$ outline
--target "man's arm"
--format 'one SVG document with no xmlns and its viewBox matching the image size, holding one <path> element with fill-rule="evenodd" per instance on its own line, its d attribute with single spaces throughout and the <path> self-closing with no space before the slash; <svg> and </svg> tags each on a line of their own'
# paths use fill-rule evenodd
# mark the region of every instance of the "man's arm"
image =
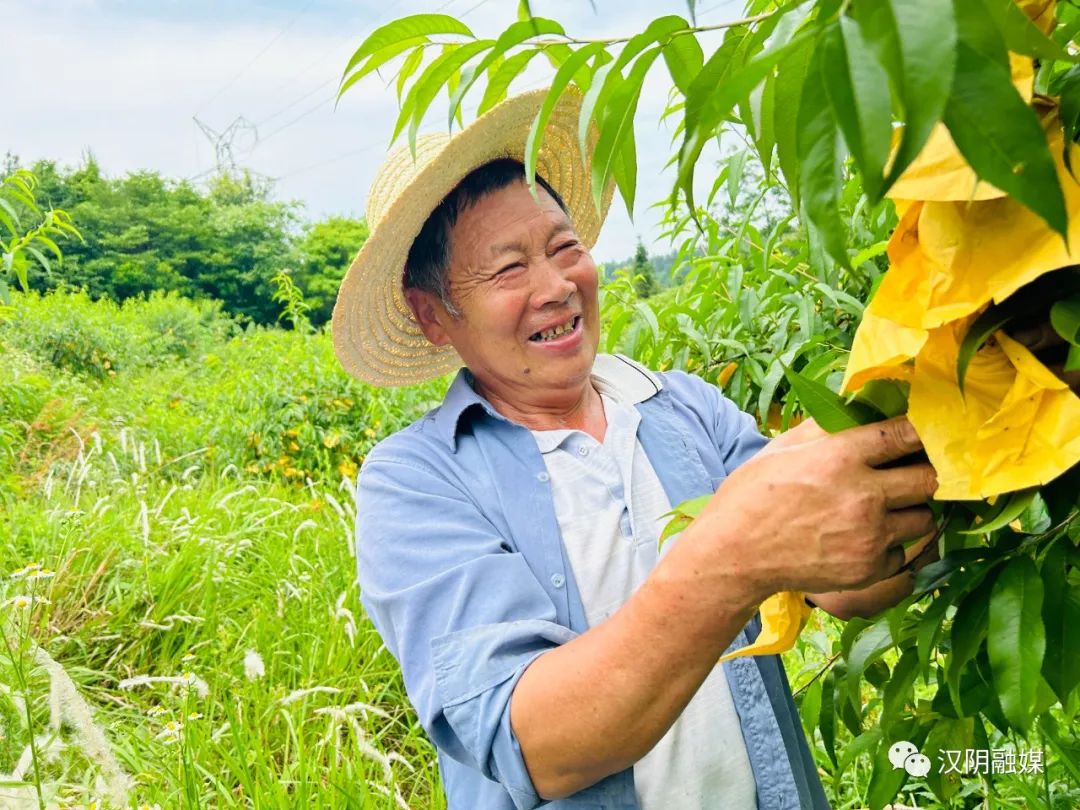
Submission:
<svg viewBox="0 0 1080 810">
<path fill-rule="evenodd" d="M 653 747 L 677 719 L 721 655 L 767 595 L 782 590 L 825 591 L 860 587 L 897 572 L 903 556 L 902 542 L 926 534 L 933 525 L 929 510 L 921 508 L 937 485 L 926 464 L 877 471 L 873 466 L 917 451 L 919 444 L 906 420 L 893 420 L 785 446 L 778 445 L 742 464 L 724 483 L 628 602 L 608 620 L 532 661 L 516 684 L 510 703 L 510 720 L 537 794 L 548 799 L 565 797 L 635 763 Z"/>
</svg>

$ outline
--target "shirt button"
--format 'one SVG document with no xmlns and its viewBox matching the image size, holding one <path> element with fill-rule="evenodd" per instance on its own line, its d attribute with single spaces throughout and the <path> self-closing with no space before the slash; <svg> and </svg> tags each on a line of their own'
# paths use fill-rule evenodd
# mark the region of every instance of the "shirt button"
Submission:
<svg viewBox="0 0 1080 810">
<path fill-rule="evenodd" d="M 583 445 L 578 446 L 578 454 L 583 457 L 588 455 L 589 451 L 588 447 Z"/>
<path fill-rule="evenodd" d="M 541 482 L 545 482 L 549 481 L 550 475 L 546 472 L 541 472 L 537 474 L 537 479 Z"/>
<path fill-rule="evenodd" d="M 553 586 L 557 588 L 562 588 L 564 584 L 565 580 L 564 576 L 560 574 L 556 573 L 551 576 L 550 580 Z"/>
</svg>

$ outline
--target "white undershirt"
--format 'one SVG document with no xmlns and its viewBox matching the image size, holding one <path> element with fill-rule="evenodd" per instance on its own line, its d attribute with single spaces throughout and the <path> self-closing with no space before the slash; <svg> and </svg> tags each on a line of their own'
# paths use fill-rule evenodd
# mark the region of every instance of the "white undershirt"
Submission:
<svg viewBox="0 0 1080 810">
<path fill-rule="evenodd" d="M 595 380 L 606 413 L 607 427 L 602 445 L 582 430 L 533 431 L 550 476 L 556 516 L 590 628 L 607 619 L 622 606 L 658 563 L 657 538 L 668 519 L 658 517 L 672 508 L 636 434 L 641 415 L 614 387 Z M 757 810 L 756 787 L 734 703 L 722 667 L 716 665 L 675 723 L 653 749 L 633 766 L 634 782 L 641 810 L 714 810 Z M 677 540 L 677 535 L 664 543 L 664 555 Z"/>
</svg>

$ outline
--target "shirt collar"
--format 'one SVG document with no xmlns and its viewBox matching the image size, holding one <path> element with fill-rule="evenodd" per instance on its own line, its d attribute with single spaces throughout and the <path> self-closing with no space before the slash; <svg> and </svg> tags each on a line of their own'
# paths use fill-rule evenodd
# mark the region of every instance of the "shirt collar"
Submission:
<svg viewBox="0 0 1080 810">
<path fill-rule="evenodd" d="M 661 390 L 662 384 L 658 375 L 631 359 L 621 354 L 597 354 L 591 374 L 597 390 L 625 403 L 634 404 L 644 401 Z M 473 388 L 474 377 L 468 368 L 464 367 L 459 370 L 434 418 L 437 433 L 450 448 L 452 452 L 456 452 L 456 441 L 462 417 L 466 410 L 478 405 L 494 418 L 510 421 L 500 414 L 482 397 Z"/>
</svg>

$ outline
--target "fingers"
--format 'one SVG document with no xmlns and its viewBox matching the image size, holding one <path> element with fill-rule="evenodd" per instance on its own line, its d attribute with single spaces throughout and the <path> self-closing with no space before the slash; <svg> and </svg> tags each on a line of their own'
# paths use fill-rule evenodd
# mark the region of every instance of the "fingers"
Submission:
<svg viewBox="0 0 1080 810">
<path fill-rule="evenodd" d="M 899 509 L 921 505 L 930 500 L 937 489 L 938 483 L 934 468 L 928 463 L 916 463 L 873 472 L 884 492 L 886 506 L 890 509 Z"/>
<path fill-rule="evenodd" d="M 771 452 L 810 442 L 828 436 L 827 432 L 820 428 L 812 418 L 807 418 L 802 422 L 772 439 L 762 452 Z"/>
<path fill-rule="evenodd" d="M 900 543 L 904 541 L 919 538 L 929 533 L 936 531 L 936 523 L 932 512 L 929 508 L 921 507 L 910 507 L 903 509 L 891 510 L 886 516 L 885 521 L 886 535 L 890 543 Z"/>
<path fill-rule="evenodd" d="M 902 416 L 845 430 L 838 435 L 855 446 L 856 450 L 869 466 L 875 466 L 901 458 L 922 449 L 923 445 L 910 421 Z"/>
</svg>

